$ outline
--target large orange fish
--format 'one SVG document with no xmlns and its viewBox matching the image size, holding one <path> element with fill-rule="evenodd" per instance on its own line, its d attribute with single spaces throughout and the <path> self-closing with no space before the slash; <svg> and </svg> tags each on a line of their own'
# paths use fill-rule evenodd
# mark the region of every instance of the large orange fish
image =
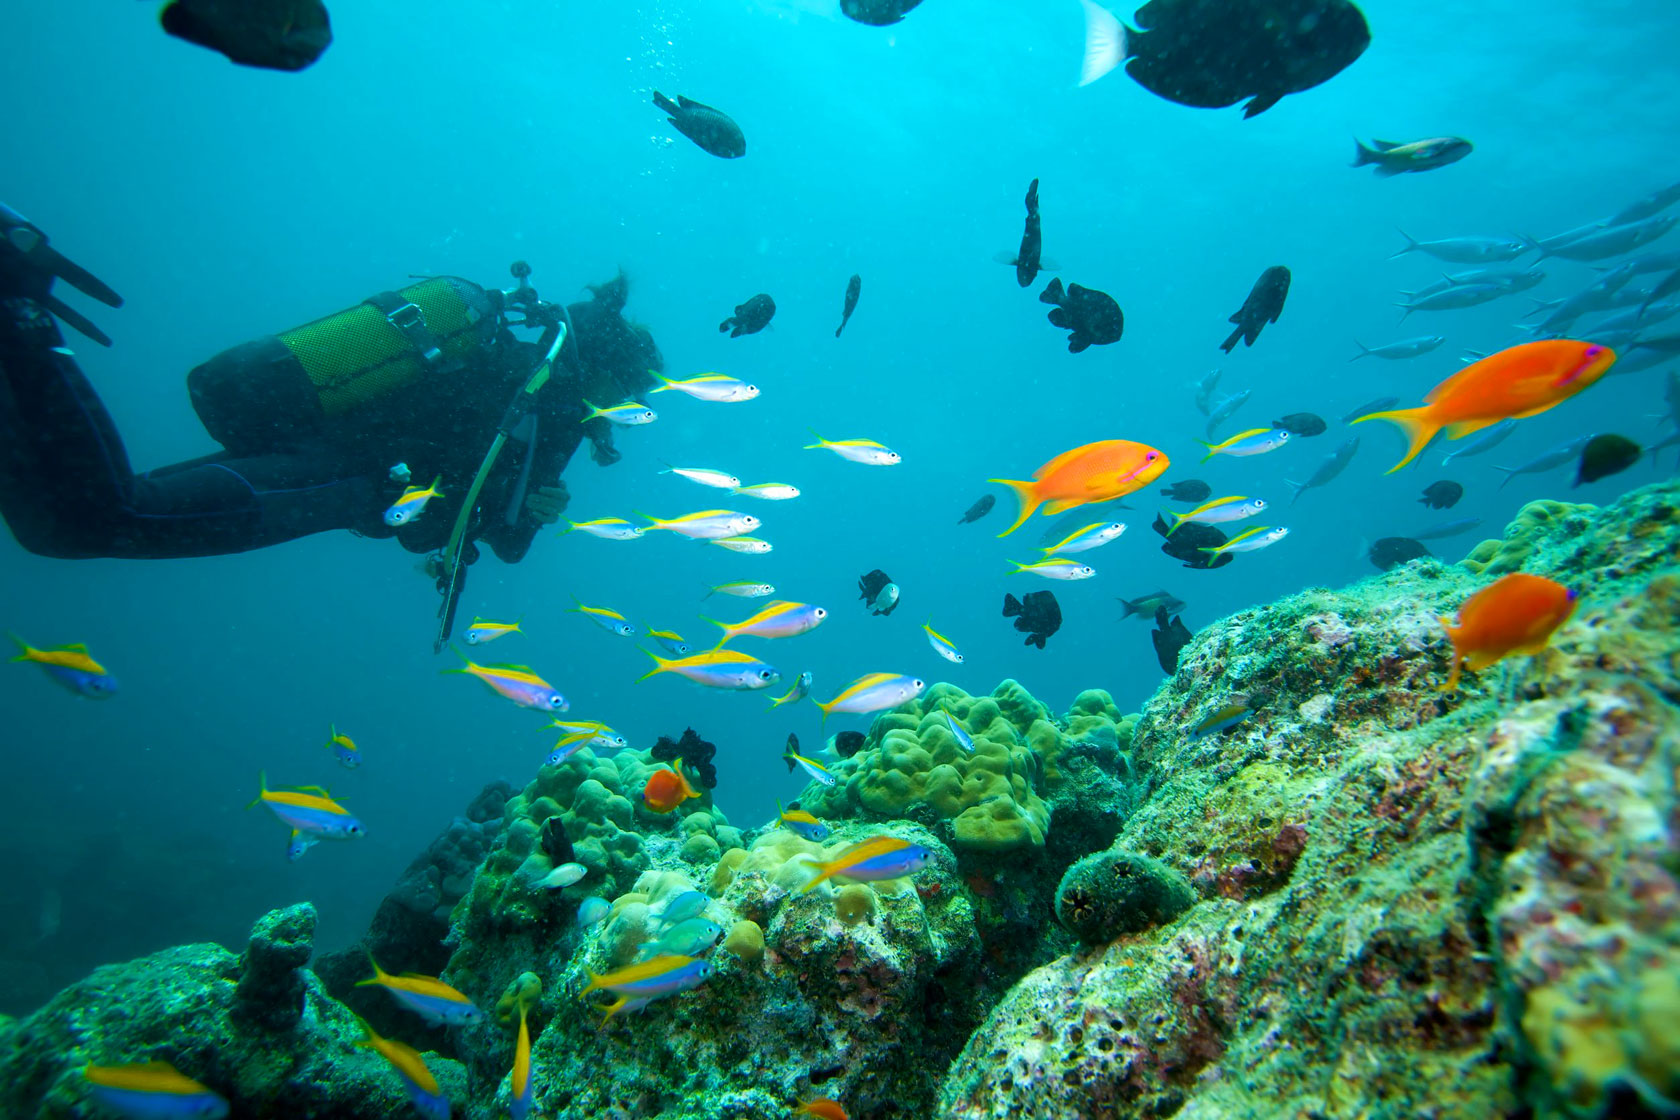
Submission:
<svg viewBox="0 0 1680 1120">
<path fill-rule="evenodd" d="M 1519 344 L 1473 363 L 1430 390 L 1422 407 L 1370 413 L 1352 422 L 1384 419 L 1401 427 L 1410 442 L 1406 455 L 1386 473 L 1392 473 L 1413 460 L 1443 427 L 1453 441 L 1509 418 L 1526 418 L 1542 413 L 1595 383 L 1618 358 L 1611 348 L 1583 341 L 1560 339 Z"/>
<path fill-rule="evenodd" d="M 1159 477 L 1170 465 L 1168 457 L 1156 448 L 1130 440 L 1106 440 L 1085 445 L 1065 452 L 1041 466 L 1035 473 L 1032 481 L 989 479 L 1012 487 L 1020 503 L 1020 512 L 1016 520 L 999 537 L 1008 536 L 1043 505 L 1049 503 L 1045 513 L 1055 515 L 1085 504 L 1107 501 L 1139 490 Z"/>
<path fill-rule="evenodd" d="M 1548 579 L 1524 573 L 1511 573 L 1468 597 L 1458 611 L 1459 625 L 1455 628 L 1446 616 L 1439 617 L 1453 646 L 1453 664 L 1449 678 L 1439 689 L 1448 692 L 1457 686 L 1463 666 L 1477 672 L 1512 654 L 1534 655 L 1544 650 L 1555 630 L 1567 620 L 1577 604 L 1577 592 Z"/>
</svg>

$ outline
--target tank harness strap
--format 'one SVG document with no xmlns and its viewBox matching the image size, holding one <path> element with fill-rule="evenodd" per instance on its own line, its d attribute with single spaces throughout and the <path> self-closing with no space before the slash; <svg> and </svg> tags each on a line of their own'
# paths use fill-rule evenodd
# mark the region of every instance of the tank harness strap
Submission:
<svg viewBox="0 0 1680 1120">
<path fill-rule="evenodd" d="M 427 324 L 423 310 L 416 304 L 393 292 L 384 292 L 369 298 L 367 302 L 383 313 L 386 319 L 404 338 L 429 368 L 442 363 L 444 356 L 441 344 Z"/>
</svg>

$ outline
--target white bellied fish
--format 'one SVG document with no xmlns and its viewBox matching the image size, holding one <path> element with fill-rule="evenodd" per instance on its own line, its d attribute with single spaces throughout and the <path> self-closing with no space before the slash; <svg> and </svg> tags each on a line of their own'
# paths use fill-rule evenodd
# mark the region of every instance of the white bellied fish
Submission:
<svg viewBox="0 0 1680 1120">
<path fill-rule="evenodd" d="M 761 523 L 756 516 L 725 510 L 704 510 L 671 519 L 661 519 L 645 514 L 640 514 L 651 522 L 646 531 L 667 530 L 692 539 L 711 540 L 739 536 L 759 527 Z"/>
<path fill-rule="evenodd" d="M 647 406 L 634 401 L 628 401 L 606 408 L 601 408 L 584 399 L 583 404 L 591 411 L 583 418 L 583 422 L 597 418 L 603 418 L 616 425 L 625 426 L 634 426 L 648 424 L 657 420 L 657 413 Z"/>
<path fill-rule="evenodd" d="M 707 487 L 732 490 L 739 490 L 740 481 L 738 477 L 719 471 L 702 468 L 687 468 L 669 467 L 660 474 L 674 474 Z"/>
<path fill-rule="evenodd" d="M 818 702 L 817 706 L 824 712 L 824 719 L 836 712 L 856 714 L 866 714 L 896 707 L 920 695 L 927 685 L 923 680 L 900 674 L 884 673 L 871 673 L 857 679 L 826 703 Z"/>
<path fill-rule="evenodd" d="M 706 687 L 735 691 L 758 690 L 774 684 L 781 676 L 775 668 L 746 654 L 731 649 L 715 649 L 704 653 L 680 659 L 668 659 L 649 652 L 649 656 L 656 662 L 656 667 L 638 679 L 644 680 L 661 673 L 675 673 Z"/>
<path fill-rule="evenodd" d="M 623 519 L 617 518 L 608 518 L 584 522 L 568 522 L 569 528 L 561 533 L 580 531 L 602 539 L 615 540 L 632 540 L 642 537 L 645 530 Z"/>
<path fill-rule="evenodd" d="M 706 543 L 732 551 L 749 554 L 767 554 L 773 550 L 772 544 L 762 539 L 750 536 L 737 535 L 710 539 Z"/>
<path fill-rule="evenodd" d="M 750 617 L 738 623 L 726 623 L 711 619 L 703 619 L 721 628 L 724 632 L 719 647 L 742 635 L 773 639 L 800 635 L 816 628 L 826 619 L 828 612 L 822 607 L 795 602 L 773 601 Z"/>
<path fill-rule="evenodd" d="M 1203 547 L 1199 550 L 1216 556 L 1226 552 L 1248 552 L 1260 550 L 1276 543 L 1287 535 L 1289 530 L 1283 527 L 1273 528 L 1261 526 L 1250 529 L 1219 546 Z"/>
<path fill-rule="evenodd" d="M 621 636 L 630 637 L 635 635 L 636 630 L 622 614 L 609 608 L 586 605 L 574 596 L 574 600 L 577 605 L 568 613 L 580 613 L 603 629 Z"/>
<path fill-rule="evenodd" d="M 1127 527 L 1125 523 L 1099 523 L 1088 525 L 1070 534 L 1054 544 L 1040 550 L 1047 555 L 1059 553 L 1074 553 L 1086 551 L 1100 547 L 1118 538 L 1125 532 Z"/>
<path fill-rule="evenodd" d="M 1046 578 L 1065 581 L 1089 579 L 1096 575 L 1095 568 L 1065 558 L 1055 557 L 1030 564 L 1014 561 L 1015 569 L 1013 574 L 1027 572 Z"/>
<path fill-rule="evenodd" d="M 411 486 L 405 488 L 401 496 L 384 512 L 383 519 L 386 525 L 396 527 L 406 524 L 419 516 L 431 499 L 444 496 L 437 488 L 441 480 L 441 475 L 437 475 L 430 486 L 423 488 Z"/>
<path fill-rule="evenodd" d="M 800 496 L 800 490 L 789 484 L 771 482 L 736 487 L 735 493 L 763 500 L 790 500 Z"/>
<path fill-rule="evenodd" d="M 655 393 L 676 390 L 699 400 L 717 403 L 736 403 L 756 398 L 760 391 L 757 386 L 733 377 L 716 373 L 708 373 L 683 380 L 674 380 L 655 375 L 662 384 L 650 392 Z"/>
<path fill-rule="evenodd" d="M 828 449 L 848 461 L 875 466 L 895 465 L 901 462 L 901 456 L 896 452 L 873 440 L 853 439 L 834 441 L 826 440 L 812 429 L 812 434 L 818 442 L 806 445 L 804 449 Z"/>
<path fill-rule="evenodd" d="M 1220 454 L 1243 457 L 1267 453 L 1283 446 L 1290 438 L 1290 431 L 1279 428 L 1259 428 L 1248 430 L 1233 436 L 1218 444 L 1200 441 L 1207 450 L 1203 463 Z"/>
<path fill-rule="evenodd" d="M 1262 499 L 1239 496 L 1230 496 L 1210 500 L 1184 514 L 1167 513 L 1174 521 L 1167 533 L 1169 537 L 1186 522 L 1195 522 L 1205 524 L 1221 524 L 1254 516 L 1267 508 L 1267 503 Z"/>
<path fill-rule="evenodd" d="M 955 664 L 964 664 L 964 657 L 948 639 L 931 628 L 931 619 L 923 628 L 933 649 L 943 658 Z"/>
</svg>

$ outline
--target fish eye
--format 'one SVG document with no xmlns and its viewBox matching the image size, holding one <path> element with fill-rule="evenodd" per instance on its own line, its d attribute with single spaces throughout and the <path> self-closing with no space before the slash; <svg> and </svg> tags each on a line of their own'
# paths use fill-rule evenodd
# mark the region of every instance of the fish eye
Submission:
<svg viewBox="0 0 1680 1120">
<path fill-rule="evenodd" d="M 815 617 L 820 618 L 825 618 L 827 613 L 825 609 L 818 607 L 814 612 Z"/>
<path fill-rule="evenodd" d="M 771 671 L 767 670 L 761 670 L 758 675 L 759 675 L 760 679 L 767 680 L 771 679 L 772 675 Z"/>
<path fill-rule="evenodd" d="M 1596 345 L 1590 345 L 1585 352 L 1585 356 L 1591 358 L 1599 356 L 1603 351 L 1603 347 Z"/>
</svg>

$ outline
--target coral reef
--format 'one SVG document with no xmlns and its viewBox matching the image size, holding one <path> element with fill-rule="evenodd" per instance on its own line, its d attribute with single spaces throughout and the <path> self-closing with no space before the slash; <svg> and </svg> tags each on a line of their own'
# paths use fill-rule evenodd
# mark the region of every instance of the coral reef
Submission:
<svg viewBox="0 0 1680 1120">
<path fill-rule="evenodd" d="M 405 1120 L 414 1114 L 402 1085 L 382 1058 L 355 1045 L 364 1035 L 354 1015 L 327 995 L 318 979 L 300 964 L 308 959 L 316 916 L 308 904 L 269 914 L 258 922 L 243 957 L 209 944 L 181 946 L 126 964 L 102 967 L 11 1027 L 0 1050 L 0 1116 L 52 1118 L 95 1115 L 81 1071 L 85 1064 L 125 1064 L 150 1060 L 166 1061 L 230 1101 L 233 1116 L 329 1116 L 346 1120 Z M 444 1089 L 459 1104 L 468 1098 L 463 1067 L 430 1054 L 425 1060 Z"/>
<path fill-rule="evenodd" d="M 1606 510 L 1536 503 L 1472 566 L 1420 560 L 1337 592 L 1310 590 L 1207 626 L 1182 653 L 1177 673 L 1147 705 L 1130 746 L 1141 788 L 1113 849 L 1155 858 L 1193 883 L 1198 901 L 1175 921 L 1060 958 L 1028 975 L 993 1011 L 946 1077 L 937 1118 L 1324 1116 L 1667 1116 L 1680 1098 L 1680 1005 L 1672 978 L 1680 973 L 1680 808 L 1674 776 L 1680 763 L 1680 485 L 1637 490 Z M 1449 655 L 1437 618 L 1512 563 L 1581 590 L 1583 604 L 1542 655 L 1503 661 L 1453 695 L 1439 691 Z M 1223 733 L 1192 738 L 1187 730 L 1238 692 L 1256 698 L 1255 714 Z"/>
<path fill-rule="evenodd" d="M 1087 856 L 1069 868 L 1057 890 L 1056 913 L 1060 922 L 1086 944 L 1104 944 L 1124 934 L 1136 933 L 1175 919 L 1197 900 L 1190 884 L 1180 873 L 1147 856 L 1116 849 Z"/>
</svg>

